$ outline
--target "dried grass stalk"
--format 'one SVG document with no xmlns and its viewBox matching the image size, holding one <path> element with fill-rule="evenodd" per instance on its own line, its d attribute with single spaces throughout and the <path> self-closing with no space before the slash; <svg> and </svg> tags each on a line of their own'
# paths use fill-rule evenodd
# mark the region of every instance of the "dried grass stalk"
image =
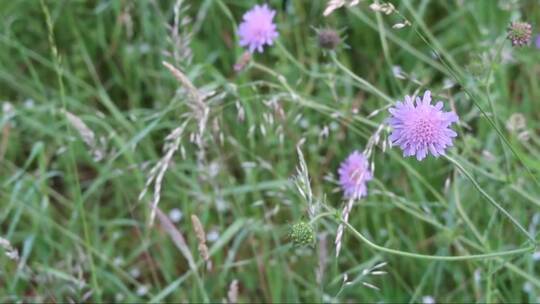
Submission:
<svg viewBox="0 0 540 304">
<path fill-rule="evenodd" d="M 161 188 L 165 173 L 168 168 L 175 153 L 179 148 L 182 136 L 189 120 L 187 120 L 179 127 L 174 129 L 165 139 L 165 143 L 163 149 L 166 155 L 151 169 L 144 188 L 139 196 L 139 200 L 143 199 L 151 184 L 154 183 L 154 187 L 153 198 L 151 202 L 150 226 L 153 226 L 158 204 L 160 200 Z"/>
<path fill-rule="evenodd" d="M 346 5 L 349 7 L 355 6 L 355 5 L 359 4 L 360 0 L 329 0 L 323 14 L 325 17 L 328 16 L 336 10 Z"/>
<path fill-rule="evenodd" d="M 17 250 L 11 245 L 10 241 L 4 238 L 0 237 L 0 247 L 4 249 L 5 253 L 6 256 L 10 259 L 14 261 L 18 262 L 19 258 L 19 255 Z"/>
<path fill-rule="evenodd" d="M 156 208 L 156 213 L 162 227 L 168 234 L 175 245 L 186 259 L 192 271 L 196 271 L 197 268 L 190 250 L 183 236 L 176 228 L 169 218 L 158 208 Z"/>
<path fill-rule="evenodd" d="M 316 199 L 314 197 L 311 186 L 309 174 L 305 160 L 305 159 L 301 150 L 301 146 L 303 143 L 303 138 L 297 145 L 297 150 L 299 161 L 299 167 L 297 167 L 297 174 L 293 178 L 298 191 L 307 203 L 308 207 L 308 214 L 310 219 L 313 219 L 320 210 L 320 202 Z"/>
<path fill-rule="evenodd" d="M 178 81 L 186 90 L 189 98 L 187 104 L 189 106 L 198 122 L 199 128 L 199 133 L 196 139 L 197 143 L 202 146 L 202 136 L 206 127 L 208 119 L 209 113 L 209 108 L 204 101 L 205 98 L 182 71 L 175 67 L 171 64 L 165 61 L 161 62 L 173 75 Z"/>
<path fill-rule="evenodd" d="M 106 153 L 104 148 L 98 146 L 98 141 L 97 143 L 96 137 L 94 133 L 79 117 L 74 114 L 67 111 L 64 111 L 67 119 L 71 125 L 78 133 L 83 141 L 88 147 L 95 161 L 99 161 L 103 159 Z"/>
<path fill-rule="evenodd" d="M 196 215 L 191 215 L 192 225 L 196 235 L 198 242 L 198 246 L 199 252 L 206 264 L 208 269 L 210 270 L 212 265 L 210 259 L 209 250 L 206 244 L 206 234 L 204 228 L 201 223 L 199 219 Z"/>
<path fill-rule="evenodd" d="M 228 299 L 228 303 L 233 304 L 237 303 L 238 301 L 238 279 L 237 281 L 236 279 L 231 282 L 227 295 Z"/>
</svg>

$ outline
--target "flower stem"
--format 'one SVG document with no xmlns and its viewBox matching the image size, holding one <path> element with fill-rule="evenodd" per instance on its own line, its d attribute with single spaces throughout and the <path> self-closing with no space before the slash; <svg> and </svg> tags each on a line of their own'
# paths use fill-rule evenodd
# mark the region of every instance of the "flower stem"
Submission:
<svg viewBox="0 0 540 304">
<path fill-rule="evenodd" d="M 337 58 L 335 54 L 335 53 L 332 52 L 330 56 L 334 62 L 338 67 L 340 69 L 350 76 L 356 81 L 362 85 L 366 90 L 377 95 L 389 103 L 394 103 L 394 100 L 367 81 L 354 73 L 349 69 L 342 64 Z"/>
<path fill-rule="evenodd" d="M 420 254 L 398 250 L 387 248 L 376 244 L 372 242 L 355 229 L 353 226 L 341 219 L 341 223 L 342 223 L 351 231 L 353 235 L 373 249 L 383 252 L 396 255 L 412 258 L 428 260 L 447 261 L 463 261 L 467 260 L 490 259 L 504 256 L 524 254 L 524 253 L 531 252 L 535 249 L 535 246 L 532 244 L 526 247 L 512 250 L 495 252 L 483 254 L 470 255 L 456 256 L 448 256 L 430 255 Z"/>
<path fill-rule="evenodd" d="M 480 186 L 473 177 L 471 173 L 467 171 L 464 167 L 451 157 L 445 154 L 444 157 L 457 167 L 471 182 L 473 185 L 488 202 L 492 204 L 495 208 L 505 216 L 522 232 L 527 236 L 527 238 L 533 242 L 533 244 L 537 244 L 535 240 L 521 224 L 507 211 L 499 204 L 486 192 Z"/>
<path fill-rule="evenodd" d="M 381 246 L 372 242 L 358 231 L 350 224 L 340 217 L 340 215 L 334 211 L 321 213 L 314 218 L 311 222 L 318 220 L 325 217 L 332 216 L 337 222 L 342 224 L 349 229 L 354 236 L 373 249 L 390 254 L 418 259 L 440 261 L 463 261 L 485 259 L 502 258 L 500 257 L 515 255 L 519 255 L 534 251 L 536 247 L 535 244 L 529 244 L 528 246 L 511 250 L 494 252 L 482 254 L 465 255 L 457 256 L 451 256 L 429 255 L 410 252 L 393 249 Z"/>
</svg>

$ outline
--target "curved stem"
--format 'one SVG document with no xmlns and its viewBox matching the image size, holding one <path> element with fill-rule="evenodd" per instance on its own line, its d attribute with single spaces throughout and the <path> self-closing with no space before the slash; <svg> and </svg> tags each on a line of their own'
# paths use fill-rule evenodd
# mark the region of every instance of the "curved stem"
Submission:
<svg viewBox="0 0 540 304">
<path fill-rule="evenodd" d="M 333 114 L 338 113 L 342 116 L 345 114 L 335 111 L 335 109 L 325 106 L 320 103 L 315 102 L 304 97 L 295 92 L 288 83 L 285 77 L 282 75 L 263 65 L 256 62 L 252 62 L 251 65 L 252 67 L 268 74 L 276 78 L 279 82 L 286 90 L 291 97 L 292 101 L 297 102 L 300 104 L 320 111 L 321 113 L 329 115 Z M 379 125 L 357 114 L 353 119 L 373 128 L 377 128 Z"/>
<path fill-rule="evenodd" d="M 448 155 L 444 155 L 444 157 L 457 167 L 471 182 L 474 186 L 480 193 L 490 203 L 500 212 L 510 220 L 522 233 L 526 235 L 529 240 L 536 244 L 535 240 L 521 224 L 507 211 L 492 198 L 488 193 L 483 190 L 473 177 L 471 173 L 470 173 L 460 164 L 454 159 Z"/>
<path fill-rule="evenodd" d="M 342 64 L 336 57 L 335 53 L 331 53 L 331 57 L 335 64 L 342 70 L 362 85 L 366 89 L 372 93 L 382 98 L 389 103 L 394 103 L 394 100 L 367 81 L 354 73 L 349 69 Z"/>
<path fill-rule="evenodd" d="M 351 231 L 354 236 L 372 248 L 376 250 L 390 254 L 419 259 L 441 261 L 462 261 L 484 259 L 488 259 L 499 258 L 507 256 L 524 254 L 535 250 L 535 245 L 531 244 L 526 247 L 516 249 L 482 254 L 455 256 L 445 256 L 421 254 L 393 249 L 381 246 L 372 242 L 359 232 L 352 225 L 345 221 L 336 214 L 336 212 L 325 212 L 316 216 L 312 221 L 328 216 L 335 215 L 335 220 L 340 223 L 341 223 Z"/>
<path fill-rule="evenodd" d="M 372 248 L 379 251 L 391 254 L 403 256 L 411 258 L 422 259 L 427 260 L 450 261 L 462 261 L 469 260 L 488 259 L 500 257 L 504 256 L 515 255 L 523 254 L 528 252 L 532 252 L 536 247 L 532 244 L 526 247 L 513 250 L 504 251 L 482 254 L 473 255 L 453 256 L 446 256 L 430 255 L 420 254 L 392 249 L 381 246 L 376 244 L 372 242 L 355 229 L 353 226 L 343 220 L 340 221 L 360 240 Z"/>
<path fill-rule="evenodd" d="M 333 211 L 329 211 L 331 212 L 324 212 L 320 213 L 316 216 L 311 219 L 309 223 L 312 224 L 321 219 L 322 218 L 332 215 L 337 215 L 337 213 Z"/>
<path fill-rule="evenodd" d="M 454 195 L 455 199 L 454 200 L 456 208 L 459 214 L 465 223 L 469 228 L 472 232 L 473 234 L 480 243 L 485 246 L 486 242 L 484 238 L 480 233 L 467 214 L 464 209 L 461 203 L 461 201 L 457 187 L 454 182 Z"/>
</svg>

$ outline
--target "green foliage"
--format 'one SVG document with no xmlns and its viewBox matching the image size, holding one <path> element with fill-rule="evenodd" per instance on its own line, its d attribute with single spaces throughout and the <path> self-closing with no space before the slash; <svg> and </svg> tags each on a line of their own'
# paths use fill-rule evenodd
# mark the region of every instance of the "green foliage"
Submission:
<svg viewBox="0 0 540 304">
<path fill-rule="evenodd" d="M 235 30 L 245 10 L 262 1 L 214 0 L 152 1 L 54 1 L 0 0 L 0 237 L 10 242 L 0 247 L 0 302 L 161 302 L 220 302 L 234 294 L 231 282 L 238 280 L 238 302 L 419 302 L 433 297 L 437 302 L 539 302 L 540 294 L 538 255 L 527 249 L 534 245 L 492 202 L 496 203 L 536 239 L 540 223 L 540 82 L 540 50 L 533 47 L 512 48 L 505 34 L 511 20 L 530 22 L 536 35 L 540 14 L 537 0 L 392 1 L 397 11 L 388 15 L 372 11 L 367 0 L 355 6 L 339 8 L 328 17 L 322 15 L 328 1 L 289 0 L 285 10 L 281 0 L 267 1 L 275 9 L 280 37 L 274 46 L 254 55 L 240 73 L 233 68 L 245 51 L 238 46 Z M 385 119 L 391 102 L 427 89 L 460 115 L 458 136 L 449 154 L 462 168 L 445 158 L 429 158 L 421 163 L 384 144 L 387 133 L 385 129 L 369 160 L 375 165 L 374 178 L 368 185 L 368 196 L 353 206 L 344 234 L 340 254 L 336 259 L 334 239 L 345 202 L 336 187 L 336 170 L 342 160 L 354 150 L 363 150 Z M 321 202 L 320 214 L 309 214 L 310 207 L 291 180 L 298 166 L 297 145 L 304 155 L 314 202 Z M 197 237 L 188 217 L 195 213 L 206 231 L 211 267 L 199 256 Z M 167 134 L 184 127 L 162 180 L 146 183 L 175 141 Z M 338 29 L 342 43 L 333 51 L 320 48 L 316 29 Z M 175 66 L 191 81 L 205 105 L 196 104 L 190 91 L 163 64 L 163 60 Z M 156 183 L 161 184 L 158 207 L 165 217 L 174 210 L 169 227 L 158 219 L 149 225 Z M 291 222 L 295 244 L 313 244 L 313 250 L 291 250 L 287 230 Z M 489 258 L 433 260 L 424 256 Z M 399 29 L 392 26 L 406 20 L 411 24 Z"/>
</svg>

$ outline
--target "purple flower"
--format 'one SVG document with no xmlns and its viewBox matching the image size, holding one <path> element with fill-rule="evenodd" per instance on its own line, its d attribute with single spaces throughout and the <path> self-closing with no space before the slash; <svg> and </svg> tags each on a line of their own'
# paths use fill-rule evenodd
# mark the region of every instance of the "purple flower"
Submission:
<svg viewBox="0 0 540 304">
<path fill-rule="evenodd" d="M 367 191 L 366 182 L 373 178 L 372 172 L 370 170 L 368 161 L 364 154 L 357 151 L 355 151 L 344 161 L 343 161 L 338 170 L 339 178 L 339 182 L 344 192 L 344 196 L 349 199 L 358 199 L 367 195 Z"/>
<path fill-rule="evenodd" d="M 513 46 L 521 47 L 529 44 L 531 39 L 532 30 L 532 26 L 526 22 L 513 22 L 508 26 L 507 33 L 507 37 L 511 42 Z"/>
<path fill-rule="evenodd" d="M 261 6 L 257 5 L 243 15 L 243 21 L 240 25 L 238 31 L 240 38 L 240 46 L 245 47 L 252 53 L 256 50 L 262 53 L 264 44 L 272 45 L 274 40 L 278 35 L 275 25 L 272 20 L 276 12 L 268 7 L 269 6 L 265 4 Z"/>
<path fill-rule="evenodd" d="M 540 49 L 540 35 L 537 35 L 535 39 L 535 44 L 536 48 Z"/>
<path fill-rule="evenodd" d="M 413 100 L 410 96 L 405 96 L 405 102 L 398 101 L 395 106 L 389 109 L 391 116 L 388 121 L 393 130 L 389 138 L 393 145 L 399 145 L 403 151 L 405 156 L 409 156 L 416 155 L 417 160 L 421 160 L 425 158 L 429 152 L 436 157 L 444 153 L 446 148 L 452 145 L 453 137 L 457 136 L 456 132 L 449 128 L 451 124 L 458 121 L 458 116 L 453 112 L 442 112 L 443 105 L 440 101 L 435 105 L 431 105 L 431 93 L 428 89 L 424 94 L 422 101 L 418 96 L 414 105 Z"/>
</svg>

